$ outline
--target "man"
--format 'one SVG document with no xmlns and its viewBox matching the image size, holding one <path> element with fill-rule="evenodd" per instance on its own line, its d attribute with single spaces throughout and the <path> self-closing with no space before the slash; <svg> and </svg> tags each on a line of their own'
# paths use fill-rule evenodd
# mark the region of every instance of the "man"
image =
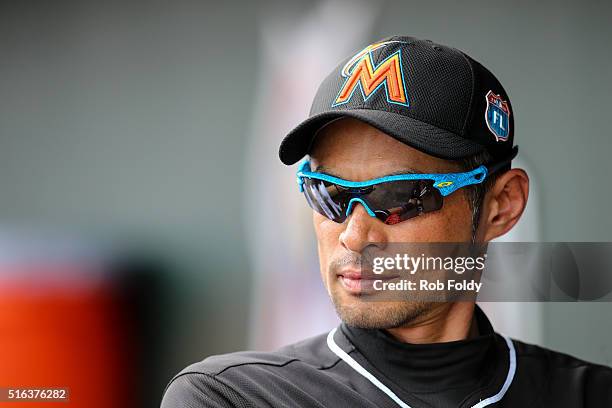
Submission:
<svg viewBox="0 0 612 408">
<path fill-rule="evenodd" d="M 298 184 L 313 212 L 322 279 L 343 323 L 331 332 L 269 353 L 247 352 L 210 357 L 183 370 L 168 384 L 161 407 L 488 407 L 612 407 L 612 369 L 495 334 L 485 314 L 473 302 L 367 301 L 364 288 L 368 285 L 361 270 L 366 250 L 403 242 L 448 242 L 485 243 L 508 232 L 520 218 L 527 201 L 529 184 L 526 172 L 509 166 L 518 149 L 513 146 L 514 116 L 508 96 L 496 78 L 480 64 L 456 49 L 409 37 L 394 36 L 371 45 L 342 62 L 323 82 L 315 97 L 310 116 L 282 141 L 279 158 L 286 164 L 293 164 L 307 154 L 310 160 L 299 167 Z"/>
</svg>

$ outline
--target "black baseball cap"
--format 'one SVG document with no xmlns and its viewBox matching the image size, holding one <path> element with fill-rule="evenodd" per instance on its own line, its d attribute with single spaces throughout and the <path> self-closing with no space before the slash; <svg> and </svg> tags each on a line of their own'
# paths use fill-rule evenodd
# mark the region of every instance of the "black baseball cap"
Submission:
<svg viewBox="0 0 612 408">
<path fill-rule="evenodd" d="M 401 142 L 433 156 L 452 160 L 465 158 L 487 150 L 495 160 L 512 160 L 518 149 L 513 149 L 514 129 L 513 111 L 507 93 L 495 76 L 478 62 L 459 50 L 427 40 L 403 36 L 392 36 L 373 43 L 342 61 L 324 80 L 318 89 L 311 108 L 309 117 L 290 132 L 281 143 L 279 153 L 282 162 L 289 165 L 298 161 L 308 153 L 316 132 L 330 122 L 342 117 L 352 117 L 367 123 Z"/>
</svg>

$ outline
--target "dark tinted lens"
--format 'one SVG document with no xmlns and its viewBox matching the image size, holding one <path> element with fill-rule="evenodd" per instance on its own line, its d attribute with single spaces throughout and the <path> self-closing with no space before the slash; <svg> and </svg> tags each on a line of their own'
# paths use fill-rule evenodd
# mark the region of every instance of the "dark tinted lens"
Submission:
<svg viewBox="0 0 612 408">
<path fill-rule="evenodd" d="M 433 180 L 406 180 L 383 183 L 363 188 L 347 188 L 316 179 L 304 178 L 304 193 L 310 207 L 319 213 L 336 222 L 343 223 L 346 218 L 346 209 L 351 198 L 358 197 L 366 202 L 379 219 L 387 224 L 395 224 L 417 216 L 423 213 L 438 210 L 442 207 L 443 199 L 438 189 L 433 186 Z"/>
<path fill-rule="evenodd" d="M 367 203 L 375 213 L 379 219 L 387 224 L 395 224 L 417 216 L 422 213 L 439 210 L 442 207 L 443 199 L 438 189 L 433 186 L 433 181 L 429 180 L 404 180 L 384 183 L 374 186 L 374 190 L 365 198 Z"/>
<path fill-rule="evenodd" d="M 306 199 L 310 207 L 319 213 L 334 221 L 341 223 L 346 219 L 346 208 L 348 201 L 347 189 L 341 187 L 334 184 L 315 179 L 304 178 L 303 188 Z"/>
</svg>

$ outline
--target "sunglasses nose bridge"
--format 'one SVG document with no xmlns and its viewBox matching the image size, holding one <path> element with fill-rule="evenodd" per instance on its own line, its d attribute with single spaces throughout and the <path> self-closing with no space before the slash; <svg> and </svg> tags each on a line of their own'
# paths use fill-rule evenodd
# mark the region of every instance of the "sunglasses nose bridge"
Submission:
<svg viewBox="0 0 612 408">
<path fill-rule="evenodd" d="M 363 199 L 354 197 L 349 202 L 345 214 L 347 218 L 350 214 L 355 204 L 356 203 L 360 203 L 366 210 L 371 217 L 376 217 L 375 213 L 372 210 L 368 205 Z"/>
</svg>

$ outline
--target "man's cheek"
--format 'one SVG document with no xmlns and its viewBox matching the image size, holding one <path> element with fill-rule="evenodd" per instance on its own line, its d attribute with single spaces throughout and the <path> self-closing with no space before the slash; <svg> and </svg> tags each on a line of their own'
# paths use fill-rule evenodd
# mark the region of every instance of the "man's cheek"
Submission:
<svg viewBox="0 0 612 408">
<path fill-rule="evenodd" d="M 339 237 L 343 229 L 343 224 L 337 223 L 320 214 L 316 212 L 313 212 L 313 222 L 319 245 L 326 245 L 324 246 L 332 245 L 339 242 Z"/>
<path fill-rule="evenodd" d="M 448 241 L 461 242 L 470 240 L 472 231 L 472 215 L 470 207 L 468 203 L 463 196 L 459 194 L 455 194 L 448 197 L 438 219 L 432 227 L 432 231 L 440 242 Z"/>
<path fill-rule="evenodd" d="M 324 286 L 330 295 L 330 283 L 331 276 L 330 267 L 330 263 L 333 258 L 333 249 L 328 245 L 326 245 L 320 241 L 319 241 L 317 246 L 318 248 L 319 272 Z"/>
<path fill-rule="evenodd" d="M 317 245 L 319 260 L 321 278 L 329 294 L 331 295 L 330 288 L 332 276 L 331 277 L 330 265 L 333 260 L 341 256 L 344 251 L 340 242 L 340 236 L 345 227 L 345 224 L 337 223 L 315 212 L 313 213 L 313 222 L 317 239 Z"/>
</svg>

